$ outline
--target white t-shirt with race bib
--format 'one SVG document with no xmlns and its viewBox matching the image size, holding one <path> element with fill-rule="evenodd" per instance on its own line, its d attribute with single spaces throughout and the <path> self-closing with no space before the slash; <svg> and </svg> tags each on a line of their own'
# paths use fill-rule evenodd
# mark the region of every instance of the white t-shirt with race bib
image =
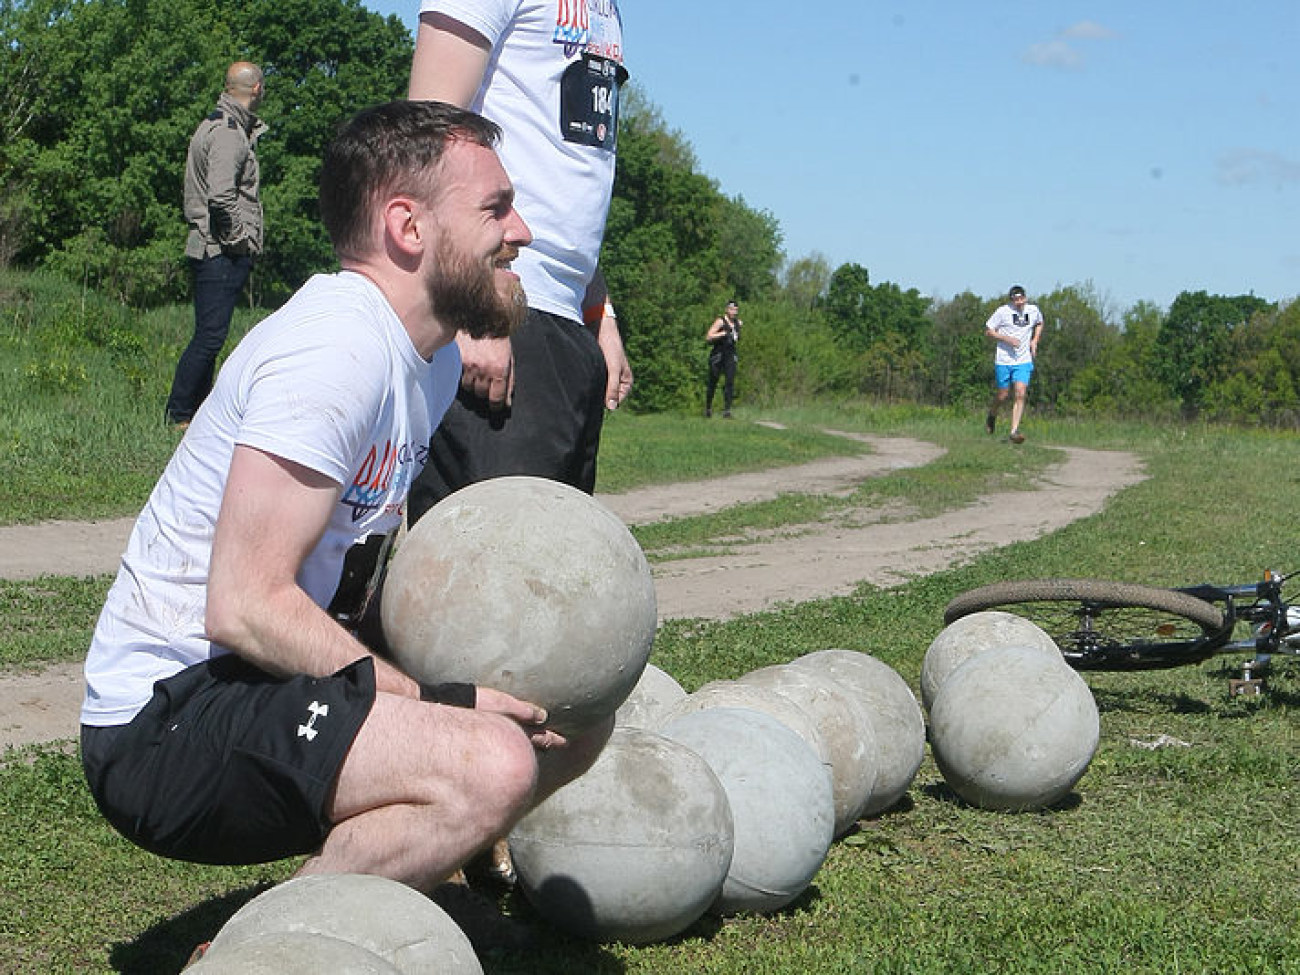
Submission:
<svg viewBox="0 0 1300 975">
<path fill-rule="evenodd" d="M 511 267 L 519 274 L 531 307 L 581 322 L 581 298 L 596 266 L 613 186 L 619 85 L 626 75 L 623 65 L 622 30 L 617 0 L 423 0 L 420 13 L 439 12 L 473 29 L 489 41 L 493 49 L 482 87 L 469 108 L 499 124 L 504 132 L 499 155 L 516 188 L 515 206 L 533 233 L 534 243 L 522 251 Z"/>
<path fill-rule="evenodd" d="M 1016 338 L 1020 344 L 1014 348 L 1008 343 L 1000 341 L 996 343 L 995 365 L 1016 365 L 1033 362 L 1033 356 L 1029 343 L 1035 328 L 1043 324 L 1043 317 L 1038 307 L 1030 303 L 1026 303 L 1023 311 L 1017 312 L 1012 306 L 1005 304 L 996 309 L 987 321 L 985 329 Z"/>
<path fill-rule="evenodd" d="M 346 272 L 315 276 L 279 310 L 250 330 L 222 367 L 215 384 L 140 514 L 95 630 L 85 668 L 87 687 L 81 718 L 86 725 L 109 726 L 128 723 L 151 697 L 153 683 L 227 650 L 203 638 L 206 588 L 213 535 L 229 465 L 236 444 L 246 445 L 303 465 L 344 487 L 322 538 L 301 567 L 297 582 L 318 605 L 327 606 L 340 580 L 345 553 L 356 541 L 399 527 L 409 485 L 425 462 L 430 435 L 456 393 L 461 360 L 454 342 L 439 350 L 431 362 L 421 357 L 383 294 L 363 275 Z"/>
</svg>

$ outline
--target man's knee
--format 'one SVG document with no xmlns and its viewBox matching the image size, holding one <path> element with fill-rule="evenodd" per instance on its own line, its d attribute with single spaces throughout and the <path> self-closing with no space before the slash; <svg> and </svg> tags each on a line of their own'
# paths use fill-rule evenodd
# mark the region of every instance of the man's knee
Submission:
<svg viewBox="0 0 1300 975">
<path fill-rule="evenodd" d="M 517 725 L 505 718 L 483 715 L 482 726 L 472 743 L 467 741 L 468 753 L 473 756 L 467 770 L 465 787 L 468 796 L 480 812 L 505 824 L 512 823 L 528 806 L 533 798 L 538 782 L 538 755 L 527 734 Z"/>
</svg>

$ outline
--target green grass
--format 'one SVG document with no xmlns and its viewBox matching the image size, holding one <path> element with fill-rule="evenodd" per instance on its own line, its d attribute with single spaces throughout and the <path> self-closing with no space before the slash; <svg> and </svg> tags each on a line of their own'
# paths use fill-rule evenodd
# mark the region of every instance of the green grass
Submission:
<svg viewBox="0 0 1300 975">
<path fill-rule="evenodd" d="M 111 582 L 111 577 L 105 576 L 78 579 L 47 576 L 34 580 L 0 580 L 0 673 L 33 668 L 43 664 L 79 659 L 85 654 L 93 627 Z"/>
<path fill-rule="evenodd" d="M 178 306 L 140 313 L 102 299 L 52 275 L 0 271 L 0 416 L 6 418 L 0 439 L 0 523 L 20 523 L 59 518 L 120 516 L 136 512 L 143 503 L 178 439 L 163 420 L 163 409 L 177 360 L 192 331 L 192 309 Z M 232 336 L 242 335 L 260 315 L 240 307 L 232 325 Z"/>
<path fill-rule="evenodd" d="M 1069 800 L 1044 812 L 1015 815 L 975 811 L 955 798 L 927 758 L 904 804 L 835 844 L 812 889 L 778 916 L 703 921 L 672 943 L 638 947 L 588 945 L 550 934 L 539 954 L 485 959 L 488 973 L 596 973 L 1089 972 L 1300 972 L 1300 842 L 1293 824 L 1300 804 L 1300 667 L 1280 665 L 1263 699 L 1228 698 L 1230 660 L 1164 672 L 1087 675 L 1101 712 L 1102 741 L 1091 767 Z M 692 518 L 681 534 L 692 545 L 723 533 L 816 516 L 833 518 L 842 503 L 939 511 L 1001 484 L 1021 485 L 1052 459 L 1051 444 L 1135 450 L 1151 477 L 1115 497 L 1103 512 L 1038 541 L 1007 546 L 963 566 L 886 590 L 865 586 L 853 594 L 720 622 L 672 621 L 661 629 L 652 658 L 689 688 L 830 646 L 875 653 L 917 688 L 921 662 L 947 600 L 965 588 L 1013 576 L 1090 575 L 1161 584 L 1249 580 L 1266 568 L 1294 569 L 1295 547 L 1288 516 L 1300 500 L 1300 439 L 1288 434 L 1031 420 L 1029 449 L 1014 451 L 983 436 L 977 415 L 846 406 L 754 414 L 786 423 L 786 433 L 679 418 L 613 417 L 602 457 L 602 489 L 750 467 L 798 462 L 844 446 L 809 433 L 820 427 L 914 436 L 940 443 L 949 453 L 932 467 L 883 477 L 848 502 L 830 499 L 751 506 L 733 525 Z M 251 868 L 213 868 L 168 862 L 138 851 L 111 832 L 89 800 L 72 749 L 58 744 L 10 752 L 0 770 L 0 971 L 176 973 L 195 942 L 209 938 L 240 903 L 292 872 L 293 861 Z M 15 664 L 80 655 L 108 580 L 45 579 L 0 586 L 0 659 Z M 66 518 L 99 510 L 88 493 L 58 513 Z M 1163 735 L 1187 745 L 1152 750 L 1135 746 Z M 0 519 L 20 520 L 11 494 L 0 496 Z M 165 442 L 140 473 L 150 481 L 166 455 Z M 102 448 L 108 457 L 128 452 L 121 439 Z M 32 484 L 50 475 L 33 460 Z"/>
</svg>

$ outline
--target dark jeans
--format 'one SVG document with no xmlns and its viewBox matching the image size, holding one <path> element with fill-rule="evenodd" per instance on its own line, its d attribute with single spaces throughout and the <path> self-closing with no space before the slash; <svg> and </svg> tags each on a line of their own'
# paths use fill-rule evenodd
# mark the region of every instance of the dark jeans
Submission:
<svg viewBox="0 0 1300 975">
<path fill-rule="evenodd" d="M 217 359 L 226 340 L 235 306 L 251 271 L 252 257 L 221 255 L 190 261 L 194 274 L 195 329 L 191 340 L 178 361 L 170 394 L 166 404 L 166 417 L 171 423 L 188 422 L 211 390 Z"/>
<path fill-rule="evenodd" d="M 729 412 L 732 408 L 737 364 L 736 354 L 710 354 L 709 367 L 709 375 L 706 390 L 706 409 L 711 411 L 716 388 L 720 377 L 724 380 L 723 387 L 724 409 Z"/>
</svg>

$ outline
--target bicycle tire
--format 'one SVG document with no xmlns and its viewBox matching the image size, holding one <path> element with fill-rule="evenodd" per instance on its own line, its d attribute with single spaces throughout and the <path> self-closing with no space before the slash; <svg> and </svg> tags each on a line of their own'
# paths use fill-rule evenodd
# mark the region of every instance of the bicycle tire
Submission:
<svg viewBox="0 0 1300 975">
<path fill-rule="evenodd" d="M 1046 631 L 1056 642 L 1068 664 L 1078 670 L 1131 670 L 1175 667 L 1199 662 L 1213 655 L 1231 633 L 1223 610 L 1211 603 L 1180 591 L 1144 585 L 1087 579 L 1006 580 L 959 594 L 944 610 L 945 625 L 976 612 L 1005 611 L 1028 619 Z"/>
</svg>

